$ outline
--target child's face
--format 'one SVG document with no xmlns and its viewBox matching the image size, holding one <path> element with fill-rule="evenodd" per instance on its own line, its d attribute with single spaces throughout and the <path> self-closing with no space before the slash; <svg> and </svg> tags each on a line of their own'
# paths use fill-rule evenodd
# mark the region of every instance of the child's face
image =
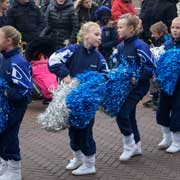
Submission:
<svg viewBox="0 0 180 180">
<path fill-rule="evenodd" d="M 180 23 L 179 19 L 174 20 L 172 21 L 171 30 L 172 37 L 176 40 L 180 40 Z"/>
<path fill-rule="evenodd" d="M 0 30 L 0 50 L 6 50 L 6 48 L 8 45 L 8 39 L 10 38 L 5 38 L 5 36 L 4 32 Z"/>
<path fill-rule="evenodd" d="M 93 26 L 91 27 L 90 27 L 88 32 L 84 35 L 84 40 L 88 47 L 95 47 L 95 48 L 99 47 L 99 46 L 101 43 L 101 31 L 99 27 Z"/>
<path fill-rule="evenodd" d="M 151 31 L 152 35 L 151 33 L 151 37 L 155 39 L 156 40 L 160 39 L 160 38 L 163 34 L 164 33 L 160 33 L 155 31 Z"/>
<path fill-rule="evenodd" d="M 132 36 L 133 29 L 132 26 L 128 26 L 127 24 L 127 20 L 123 19 L 121 19 L 118 21 L 117 30 L 118 34 L 120 38 L 125 39 L 126 39 Z"/>
<path fill-rule="evenodd" d="M 4 32 L 0 30 L 0 50 L 6 50 L 4 51 L 8 50 L 8 49 L 12 44 L 12 39 L 10 38 L 6 38 Z"/>
</svg>

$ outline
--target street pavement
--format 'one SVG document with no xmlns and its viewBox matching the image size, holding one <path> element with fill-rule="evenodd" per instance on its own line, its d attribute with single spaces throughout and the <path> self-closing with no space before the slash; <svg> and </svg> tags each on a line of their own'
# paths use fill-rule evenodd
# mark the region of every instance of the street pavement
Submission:
<svg viewBox="0 0 180 180">
<path fill-rule="evenodd" d="M 115 120 L 99 112 L 97 113 L 96 120 L 94 127 L 94 135 L 97 146 L 96 163 L 97 173 L 94 175 L 78 176 L 73 176 L 70 171 L 65 170 L 65 167 L 72 155 L 69 145 L 69 139 L 67 129 L 57 133 L 48 132 L 41 128 L 37 121 L 37 116 L 45 110 L 46 106 L 42 105 L 40 101 L 36 101 L 31 103 L 25 116 L 20 131 L 20 138 L 22 158 L 22 168 L 23 180 L 180 180 L 180 153 L 172 155 L 167 153 L 163 150 L 158 150 L 157 145 L 161 138 L 161 134 L 159 126 L 156 124 L 155 113 L 152 109 L 145 108 L 139 103 L 137 110 L 137 117 L 139 128 L 141 133 L 141 137 L 143 152 L 143 156 L 137 156 L 128 161 L 123 163 L 119 161 L 119 156 L 122 151 L 122 136 L 116 124 Z"/>
</svg>

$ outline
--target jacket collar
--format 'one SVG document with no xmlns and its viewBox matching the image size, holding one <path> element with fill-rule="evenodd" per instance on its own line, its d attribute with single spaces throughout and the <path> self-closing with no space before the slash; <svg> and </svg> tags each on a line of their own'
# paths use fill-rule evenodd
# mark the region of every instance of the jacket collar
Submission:
<svg viewBox="0 0 180 180">
<path fill-rule="evenodd" d="M 132 36 L 134 37 L 131 37 L 127 39 L 124 40 L 125 45 L 127 43 L 129 43 L 137 39 L 137 36 Z"/>
<path fill-rule="evenodd" d="M 88 49 L 84 47 L 83 43 L 80 44 L 80 45 L 84 52 L 85 52 L 89 54 L 95 51 L 97 49 L 93 47 L 89 49 Z"/>
<path fill-rule="evenodd" d="M 20 53 L 20 49 L 19 48 L 15 48 L 9 51 L 2 51 L 3 56 L 6 58 L 8 58 Z"/>
</svg>

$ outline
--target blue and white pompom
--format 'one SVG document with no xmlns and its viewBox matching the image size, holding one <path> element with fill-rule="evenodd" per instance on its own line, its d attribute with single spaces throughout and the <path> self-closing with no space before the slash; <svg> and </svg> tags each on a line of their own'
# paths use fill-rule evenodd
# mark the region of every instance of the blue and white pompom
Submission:
<svg viewBox="0 0 180 180">
<path fill-rule="evenodd" d="M 118 68 L 110 70 L 108 75 L 108 79 L 105 90 L 106 90 L 104 98 L 102 102 L 101 103 L 102 108 L 105 113 L 113 117 L 117 115 L 125 101 L 131 89 L 131 82 L 130 82 L 132 77 L 135 77 L 137 81 L 139 75 L 138 66 L 137 66 L 134 61 L 131 65 L 127 63 L 125 63 L 126 61 L 122 59 L 122 63 L 118 66 Z"/>
<path fill-rule="evenodd" d="M 5 80 L 1 78 L 0 79 L 0 134 L 3 133 L 7 126 L 8 118 L 9 107 L 7 99 L 5 95 L 5 91 L 8 87 L 8 86 Z"/>
<path fill-rule="evenodd" d="M 53 99 L 44 113 L 40 115 L 39 120 L 43 127 L 44 128 L 49 130 L 58 131 L 69 125 L 78 129 L 84 129 L 93 119 L 100 104 L 103 107 L 106 113 L 112 116 L 115 116 L 122 106 L 131 88 L 130 84 L 130 80 L 133 75 L 137 76 L 137 66 L 123 63 L 117 67 L 119 68 L 111 70 L 108 75 L 108 81 L 104 75 L 94 71 L 90 71 L 80 74 L 72 80 L 71 84 L 67 85 L 60 86 L 55 94 L 54 93 Z"/>
<path fill-rule="evenodd" d="M 49 105 L 43 113 L 39 115 L 38 120 L 42 127 L 43 128 L 49 131 L 59 131 L 68 127 L 69 123 L 69 115 L 70 111 L 67 106 L 66 103 L 66 98 L 67 96 L 73 88 L 76 88 L 79 84 L 79 82 L 75 79 L 74 78 L 70 84 L 61 83 L 58 87 L 53 93 L 53 99 Z"/>
<path fill-rule="evenodd" d="M 73 89 L 67 97 L 66 100 L 67 107 L 70 109 L 69 120 L 70 125 L 76 128 L 80 129 L 84 129 L 93 119 L 98 108 L 100 101 L 103 99 L 105 90 L 105 77 L 101 74 L 97 72 L 93 71 L 89 71 L 89 72 L 84 73 L 77 76 L 76 78 L 79 80 L 80 84 L 77 88 Z"/>
<path fill-rule="evenodd" d="M 104 94 L 105 84 L 105 79 L 103 75 L 97 72 L 91 71 L 80 74 L 75 78 L 74 78 L 70 84 L 61 84 L 58 88 L 53 94 L 53 99 L 47 108 L 44 113 L 40 114 L 37 121 L 41 124 L 44 129 L 51 131 L 59 131 L 69 126 L 69 125 L 77 128 L 82 129 L 86 127 L 94 117 L 98 107 L 99 102 Z"/>
<path fill-rule="evenodd" d="M 160 58 L 157 65 L 156 76 L 156 78 L 160 85 L 160 88 L 169 95 L 172 95 L 175 89 L 177 82 L 177 81 L 180 76 L 180 49 L 173 48 L 165 52 Z"/>
</svg>

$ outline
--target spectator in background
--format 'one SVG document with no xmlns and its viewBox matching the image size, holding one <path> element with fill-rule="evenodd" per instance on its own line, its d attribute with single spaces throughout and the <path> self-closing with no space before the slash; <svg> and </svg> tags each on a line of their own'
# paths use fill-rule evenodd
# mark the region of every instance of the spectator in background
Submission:
<svg viewBox="0 0 180 180">
<path fill-rule="evenodd" d="M 142 4 L 141 13 L 140 12 L 140 17 L 142 20 L 143 28 L 144 30 L 141 36 L 141 38 L 145 40 L 146 42 L 150 43 L 151 34 L 149 30 L 151 25 L 160 21 L 162 21 L 168 28 L 169 31 L 172 20 L 176 17 L 177 17 L 177 9 L 176 5 L 178 1 L 179 0 L 155 0 L 157 1 L 151 0 L 144 0 Z"/>
<path fill-rule="evenodd" d="M 111 7 L 112 18 L 113 20 L 117 21 L 121 15 L 128 13 L 131 13 L 129 14 L 135 15 L 136 13 L 136 12 L 131 0 L 112 0 L 112 9 Z"/>
<path fill-rule="evenodd" d="M 155 3 L 155 4 L 152 10 L 151 17 L 151 24 L 153 24 L 157 22 L 162 21 L 168 28 L 170 30 L 171 23 L 174 18 L 177 17 L 177 9 L 176 5 L 178 1 L 176 0 L 157 0 Z"/>
<path fill-rule="evenodd" d="M 67 44 L 72 43 L 76 43 L 76 39 L 77 33 L 79 29 L 79 25 L 78 16 L 74 8 L 73 2 L 70 0 L 55 0 L 51 1 L 46 12 L 45 17 L 46 22 L 46 26 L 41 34 L 42 38 L 44 36 L 46 36 L 54 40 L 55 45 L 55 49 L 58 49 L 63 47 Z"/>
<path fill-rule="evenodd" d="M 99 24 L 100 24 L 101 30 L 101 45 L 99 46 L 99 50 L 103 55 L 105 58 L 110 69 L 111 67 L 112 69 L 112 65 L 110 61 L 110 55 L 112 54 L 113 48 L 114 46 L 115 48 L 118 43 L 118 36 L 117 32 L 113 26 L 112 27 L 112 22 L 110 20 L 111 16 L 111 12 L 110 8 L 109 8 L 105 6 L 100 6 L 97 10 L 96 12 L 96 16 Z"/>
<path fill-rule="evenodd" d="M 9 0 L 0 0 L 0 27 L 7 25 L 8 25 L 8 22 L 6 12 L 8 10 L 10 3 L 9 5 Z"/>
<path fill-rule="evenodd" d="M 143 31 L 142 33 L 141 31 L 140 38 L 141 38 L 146 42 L 149 44 L 150 44 L 151 34 L 149 30 L 151 25 L 152 25 L 151 22 L 151 16 L 150 16 L 152 12 L 153 7 L 155 3 L 155 1 L 153 0 L 143 0 L 142 3 L 140 15 L 139 15 L 142 21 Z"/>
<path fill-rule="evenodd" d="M 35 5 L 34 1 L 28 0 L 14 0 L 14 2 L 12 6 L 8 11 L 7 13 L 8 21 L 11 26 L 13 26 L 21 32 L 22 36 L 22 41 L 25 43 L 27 43 L 36 38 L 38 37 L 43 27 L 43 23 L 41 14 L 39 8 Z"/>
<path fill-rule="evenodd" d="M 95 14 L 96 9 L 97 11 L 98 5 L 96 3 L 91 0 L 77 0 L 75 7 L 78 13 L 79 20 L 80 24 L 82 24 L 89 21 L 96 21 Z"/>
<path fill-rule="evenodd" d="M 161 21 L 159 22 L 158 22 L 152 25 L 150 28 L 152 38 L 152 42 L 153 46 L 159 47 L 164 44 L 164 43 L 170 39 L 170 35 L 168 33 L 168 29 L 166 25 Z"/>
<path fill-rule="evenodd" d="M 150 28 L 152 39 L 151 38 L 152 43 L 151 46 L 159 47 L 163 45 L 166 42 L 171 39 L 170 35 L 168 33 L 168 29 L 166 25 L 161 21 L 152 25 Z M 156 80 L 155 77 L 153 77 L 150 82 L 150 90 L 149 88 L 150 94 L 150 99 L 143 103 L 144 106 L 150 108 L 152 107 L 155 110 L 157 110 L 157 106 L 159 101 L 159 97 L 160 91 L 159 84 Z"/>
</svg>

